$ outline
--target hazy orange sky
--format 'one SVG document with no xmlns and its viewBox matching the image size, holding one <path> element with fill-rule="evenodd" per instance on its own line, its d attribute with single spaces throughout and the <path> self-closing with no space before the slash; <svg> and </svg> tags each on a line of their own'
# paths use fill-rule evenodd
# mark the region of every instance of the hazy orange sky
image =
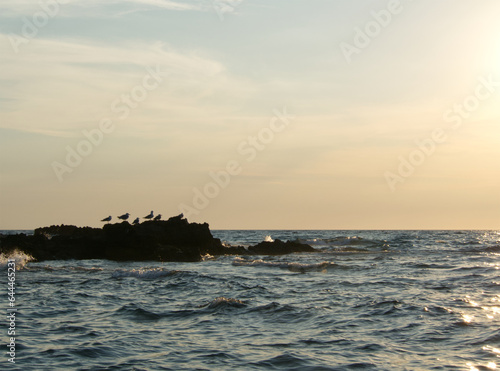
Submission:
<svg viewBox="0 0 500 371">
<path fill-rule="evenodd" d="M 388 1 L 223 0 L 191 1 L 133 0 L 107 1 L 43 0 L 39 1 L 2 1 L 0 7 L 0 229 L 25 229 L 54 224 L 99 225 L 102 218 L 130 212 L 132 218 L 145 216 L 152 210 L 167 217 L 184 212 L 190 221 L 208 222 L 213 229 L 500 229 L 500 4 L 498 0 Z"/>
</svg>

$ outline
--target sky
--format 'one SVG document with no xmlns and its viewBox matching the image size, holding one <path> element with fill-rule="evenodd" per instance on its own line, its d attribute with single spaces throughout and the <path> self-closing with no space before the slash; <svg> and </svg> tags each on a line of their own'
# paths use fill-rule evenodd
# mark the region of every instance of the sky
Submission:
<svg viewBox="0 0 500 371">
<path fill-rule="evenodd" d="M 0 229 L 28 229 L 55 224 L 100 226 L 102 218 L 130 213 L 132 218 L 146 216 L 152 210 L 166 218 L 183 212 L 190 222 L 209 222 L 211 229 L 500 229 L 500 2 L 496 0 L 386 0 L 196 0 L 85 0 L 0 0 Z"/>
</svg>

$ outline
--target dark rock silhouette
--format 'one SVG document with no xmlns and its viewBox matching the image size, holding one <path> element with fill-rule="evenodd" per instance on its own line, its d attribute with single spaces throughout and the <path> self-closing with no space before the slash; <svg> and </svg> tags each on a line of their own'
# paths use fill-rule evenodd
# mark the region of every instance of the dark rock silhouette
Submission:
<svg viewBox="0 0 500 371">
<path fill-rule="evenodd" d="M 316 250 L 309 245 L 297 242 L 298 241 L 290 241 L 284 242 L 278 239 L 274 240 L 276 241 L 270 242 L 264 241 L 254 246 L 249 247 L 248 250 L 251 253 L 259 255 L 281 255 L 302 252 L 315 252 Z"/>
<path fill-rule="evenodd" d="M 190 223 L 180 215 L 164 221 L 147 221 L 134 226 L 126 221 L 119 223 L 105 225 L 101 228 L 81 227 L 63 225 L 38 228 L 34 231 L 34 235 L 19 234 L 15 235 L 0 235 L 0 252 L 7 254 L 17 249 L 31 255 L 36 261 L 51 260 L 80 259 L 106 259 L 118 261 L 181 261 L 189 262 L 200 261 L 203 255 L 247 255 L 251 254 L 262 255 L 279 255 L 300 252 L 316 252 L 311 246 L 296 242 L 286 241 L 262 242 L 247 249 L 240 246 L 224 247 L 220 240 L 213 237 L 207 223 Z"/>
</svg>

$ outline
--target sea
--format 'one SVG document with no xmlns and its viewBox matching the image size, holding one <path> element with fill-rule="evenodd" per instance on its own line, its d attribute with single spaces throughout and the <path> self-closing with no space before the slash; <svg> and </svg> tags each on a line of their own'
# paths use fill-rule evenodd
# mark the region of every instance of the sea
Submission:
<svg viewBox="0 0 500 371">
<path fill-rule="evenodd" d="M 15 298 L 14 307 L 9 306 L 7 256 L 0 256 L 4 292 L 0 300 L 4 315 L 0 369 L 5 370 L 309 370 L 494 370 L 500 368 L 500 231 L 464 231 L 217 230 L 211 232 L 226 244 L 248 246 L 266 240 L 299 240 L 321 250 L 316 253 L 303 253 L 280 256 L 204 256 L 203 261 L 194 263 L 150 262 L 116 262 L 104 260 L 34 261 L 22 253 L 16 253 Z M 15 308 L 15 336 L 8 335 L 12 320 L 5 317 Z M 11 337 L 15 338 L 14 359 L 9 354 Z"/>
</svg>

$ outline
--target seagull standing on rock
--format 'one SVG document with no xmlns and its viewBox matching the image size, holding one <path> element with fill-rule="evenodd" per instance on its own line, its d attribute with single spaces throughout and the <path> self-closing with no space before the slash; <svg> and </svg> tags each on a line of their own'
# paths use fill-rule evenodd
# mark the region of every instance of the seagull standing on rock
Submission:
<svg viewBox="0 0 500 371">
<path fill-rule="evenodd" d="M 145 216 L 144 219 L 148 219 L 149 220 L 153 218 L 154 216 L 154 214 L 152 210 L 149 215 Z"/>
<path fill-rule="evenodd" d="M 134 226 L 135 225 L 140 223 L 138 216 L 133 222 Z"/>
<path fill-rule="evenodd" d="M 125 213 L 127 214 L 124 214 L 120 216 L 118 216 L 118 220 L 119 219 L 126 221 L 129 217 L 130 215 L 129 213 Z"/>
<path fill-rule="evenodd" d="M 101 222 L 110 222 L 112 218 L 112 216 L 108 216 L 108 217 L 101 220 Z"/>
<path fill-rule="evenodd" d="M 158 221 L 161 220 L 161 214 L 158 214 L 154 219 L 154 221 Z"/>
</svg>

